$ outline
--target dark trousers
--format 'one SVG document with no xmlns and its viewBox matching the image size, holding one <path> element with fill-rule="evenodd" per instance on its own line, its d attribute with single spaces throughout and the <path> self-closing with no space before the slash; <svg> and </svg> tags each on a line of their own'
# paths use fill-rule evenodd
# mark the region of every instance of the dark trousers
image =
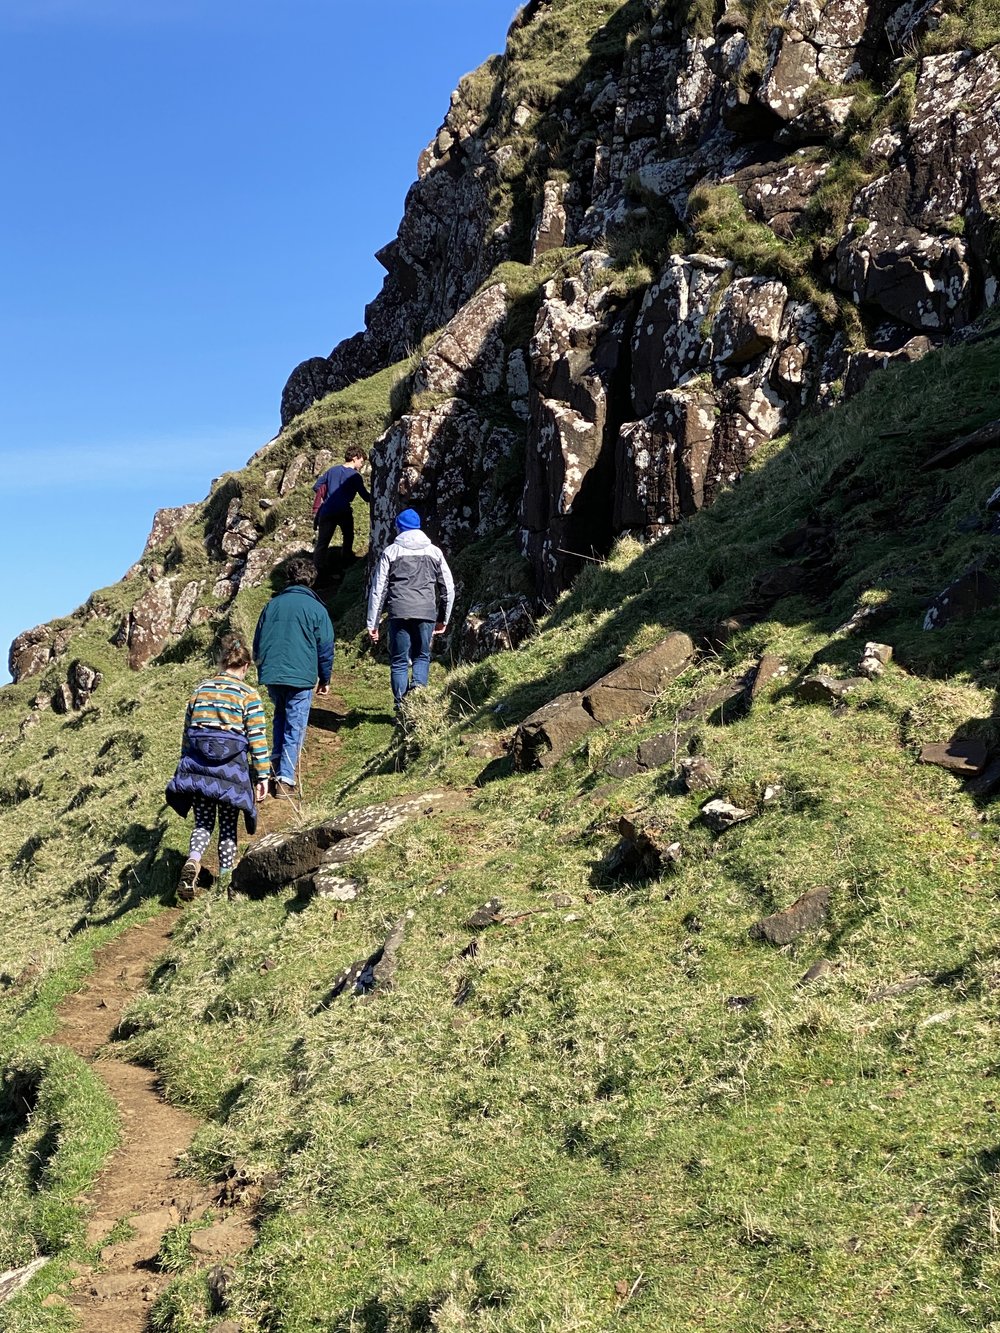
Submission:
<svg viewBox="0 0 1000 1333">
<path fill-rule="evenodd" d="M 319 517 L 317 526 L 313 557 L 317 570 L 321 570 L 326 560 L 329 547 L 335 532 L 339 527 L 342 533 L 342 552 L 345 560 L 353 559 L 354 531 L 354 518 L 352 508 Z"/>
</svg>

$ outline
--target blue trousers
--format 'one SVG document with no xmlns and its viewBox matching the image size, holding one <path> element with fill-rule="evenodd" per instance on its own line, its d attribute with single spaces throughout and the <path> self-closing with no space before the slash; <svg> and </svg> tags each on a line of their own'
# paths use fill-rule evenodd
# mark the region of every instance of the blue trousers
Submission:
<svg viewBox="0 0 1000 1333">
<path fill-rule="evenodd" d="M 388 621 L 391 685 L 394 701 L 398 707 L 411 686 L 410 667 L 412 663 L 412 687 L 425 686 L 428 681 L 431 642 L 434 625 L 433 621 L 389 617 Z"/>
<path fill-rule="evenodd" d="M 313 694 L 312 689 L 278 685 L 267 685 L 268 692 L 274 706 L 272 751 L 271 766 L 273 775 L 288 785 L 294 785 L 297 763 L 305 736 Z"/>
</svg>

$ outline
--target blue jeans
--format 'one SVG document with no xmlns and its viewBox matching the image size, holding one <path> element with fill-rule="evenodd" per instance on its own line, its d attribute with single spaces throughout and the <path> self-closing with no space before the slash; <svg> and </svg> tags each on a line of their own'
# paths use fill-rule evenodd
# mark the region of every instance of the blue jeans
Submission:
<svg viewBox="0 0 1000 1333">
<path fill-rule="evenodd" d="M 267 685 L 268 692 L 274 706 L 272 755 L 271 763 L 273 775 L 288 785 L 294 785 L 297 763 L 305 736 L 313 694 L 312 689 L 278 685 Z"/>
<path fill-rule="evenodd" d="M 410 667 L 412 662 L 412 687 L 425 686 L 428 681 L 431 642 L 434 625 L 433 621 L 389 617 L 388 632 L 392 692 L 397 708 L 410 687 Z"/>
</svg>

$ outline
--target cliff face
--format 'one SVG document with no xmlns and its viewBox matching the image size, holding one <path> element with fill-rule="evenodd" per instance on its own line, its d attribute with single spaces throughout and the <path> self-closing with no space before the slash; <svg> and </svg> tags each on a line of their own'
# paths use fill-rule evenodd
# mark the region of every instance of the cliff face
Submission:
<svg viewBox="0 0 1000 1333">
<path fill-rule="evenodd" d="M 564 588 L 583 556 L 603 552 L 621 532 L 657 537 L 736 478 L 761 442 L 782 432 L 805 408 L 837 401 L 891 361 L 915 359 L 959 331 L 997 299 L 1000 192 L 1000 50 L 976 48 L 998 36 L 931 3 L 854 0 L 724 5 L 545 0 L 527 5 L 509 34 L 507 51 L 460 84 L 442 128 L 422 155 L 397 238 L 379 253 L 387 279 L 366 313 L 366 330 L 292 372 L 281 402 L 286 425 L 317 398 L 399 360 L 445 325 L 420 364 L 414 405 L 376 447 L 376 543 L 386 539 L 392 512 L 404 501 L 424 506 L 432 531 L 451 547 L 515 521 L 543 600 Z M 512 460 L 525 474 L 515 513 L 491 495 L 488 479 L 499 460 Z"/>
<path fill-rule="evenodd" d="M 370 447 L 373 465 L 372 546 L 385 545 L 398 507 L 413 503 L 452 557 L 474 542 L 510 534 L 529 561 L 537 600 L 548 603 L 620 534 L 660 537 L 738 478 L 761 444 L 788 429 L 803 412 L 837 403 L 891 362 L 913 360 L 956 336 L 997 299 L 1000 259 L 1000 33 L 987 8 L 886 0 L 690 1 L 531 0 L 511 27 L 505 52 L 462 80 L 437 137 L 422 154 L 397 238 L 379 253 L 388 273 L 360 334 L 295 369 L 283 391 L 281 432 L 240 471 L 220 480 L 204 503 L 159 513 L 145 551 L 120 584 L 93 597 L 74 620 L 31 629 L 11 646 L 14 681 L 49 671 L 57 690 L 70 683 L 58 666 L 78 628 L 97 621 L 137 669 L 166 651 L 190 651 L 290 552 L 311 544 L 308 494 L 313 479 L 350 440 Z M 484 574 L 475 597 L 504 593 Z"/>
</svg>

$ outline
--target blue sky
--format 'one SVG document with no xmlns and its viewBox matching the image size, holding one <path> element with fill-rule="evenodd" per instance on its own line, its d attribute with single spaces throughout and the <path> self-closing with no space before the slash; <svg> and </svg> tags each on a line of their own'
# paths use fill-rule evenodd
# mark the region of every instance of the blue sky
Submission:
<svg viewBox="0 0 1000 1333">
<path fill-rule="evenodd" d="M 0 680 L 6 680 L 6 647 L 16 632 L 74 609 L 93 590 L 117 580 L 140 553 L 155 508 L 203 498 L 213 475 L 239 466 L 277 430 L 281 388 L 294 365 L 356 331 L 383 275 L 372 253 L 394 236 L 419 152 L 436 132 L 458 79 L 502 46 L 516 0 L 391 0 L 359 5 L 340 0 L 31 0 L 0 0 L 0 81 L 6 100 L 0 130 L 6 201 L 0 216 L 0 614 Z"/>
</svg>

